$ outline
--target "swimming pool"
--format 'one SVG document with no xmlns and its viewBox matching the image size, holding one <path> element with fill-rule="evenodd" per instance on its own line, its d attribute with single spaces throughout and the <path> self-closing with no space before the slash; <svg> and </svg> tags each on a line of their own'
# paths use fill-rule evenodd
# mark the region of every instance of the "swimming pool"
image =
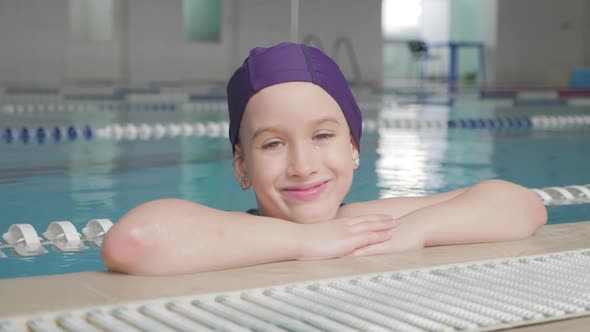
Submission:
<svg viewBox="0 0 590 332">
<path fill-rule="evenodd" d="M 252 191 L 242 193 L 233 176 L 229 143 L 222 130 L 205 127 L 201 136 L 170 135 L 171 127 L 156 124 L 177 123 L 219 123 L 227 119 L 221 102 L 196 101 L 189 105 L 144 103 L 131 107 L 124 105 L 107 106 L 90 102 L 83 108 L 57 109 L 45 104 L 30 110 L 7 112 L 0 115 L 1 127 L 14 129 L 13 139 L 9 143 L 4 132 L 0 147 L 0 196 L 2 200 L 2 217 L 0 233 L 4 233 L 10 224 L 31 223 L 40 235 L 51 221 L 70 220 L 80 231 L 89 219 L 106 218 L 115 221 L 131 208 L 145 201 L 165 197 L 179 197 L 225 210 L 245 210 L 256 205 Z M 585 107 L 567 107 L 562 105 L 526 107 L 506 106 L 466 98 L 453 105 L 422 105 L 411 102 L 398 103 L 378 95 L 364 97 L 364 115 L 367 123 L 389 123 L 383 128 L 367 126 L 362 140 L 361 165 L 346 201 L 368 200 L 382 197 L 432 194 L 470 185 L 489 178 L 501 178 L 532 188 L 590 183 L 590 174 L 583 166 L 590 164 L 590 131 L 582 128 L 563 130 L 533 130 L 525 125 L 496 125 L 492 128 L 481 128 L 476 124 L 461 125 L 461 119 L 517 119 L 532 115 L 590 115 Z M 81 253 L 69 254 L 50 249 L 47 255 L 25 258 L 7 252 L 7 257 L 0 260 L 0 278 L 56 274 L 104 269 L 96 247 Z M 549 208 L 549 224 L 588 220 L 590 204 Z M 149 139 L 141 140 L 138 135 L 118 138 L 112 133 L 128 124 L 134 124 L 139 133 L 143 123 L 153 134 Z M 22 140 L 22 128 L 30 128 L 30 138 L 25 144 Z M 62 137 L 57 143 L 52 131 L 56 127 L 62 128 Z M 68 138 L 68 126 L 77 128 L 77 139 Z M 41 143 L 37 140 L 38 128 L 45 128 L 45 139 Z M 457 128 L 435 125 L 456 120 Z M 85 126 L 92 129 L 92 135 L 83 136 Z M 164 132 L 159 139 L 153 138 L 157 129 Z M 108 135 L 96 128 L 112 128 Z M 395 125 L 393 120 L 403 120 Z"/>
</svg>

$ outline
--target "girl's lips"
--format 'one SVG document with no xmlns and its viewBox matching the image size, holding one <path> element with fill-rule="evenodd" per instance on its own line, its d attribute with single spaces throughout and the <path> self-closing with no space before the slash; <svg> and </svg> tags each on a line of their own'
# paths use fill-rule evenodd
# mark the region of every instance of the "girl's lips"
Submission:
<svg viewBox="0 0 590 332">
<path fill-rule="evenodd" d="M 310 201 L 315 199 L 319 197 L 325 190 L 329 181 L 326 181 L 313 184 L 297 186 L 288 187 L 281 190 L 289 197 L 297 200 L 304 201 Z"/>
</svg>

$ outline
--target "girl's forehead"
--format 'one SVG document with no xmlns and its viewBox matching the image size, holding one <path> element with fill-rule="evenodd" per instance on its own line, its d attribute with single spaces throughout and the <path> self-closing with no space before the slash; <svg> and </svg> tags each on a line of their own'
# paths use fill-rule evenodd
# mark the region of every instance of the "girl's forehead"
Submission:
<svg viewBox="0 0 590 332">
<path fill-rule="evenodd" d="M 304 82 L 289 82 L 275 85 L 265 88 L 254 95 L 247 104 L 242 121 L 242 125 L 246 122 L 257 122 L 276 118 L 280 118 L 293 119 L 291 118 L 312 119 L 315 117 L 323 117 L 331 115 L 346 122 L 346 120 L 337 102 L 324 90 L 320 87 L 312 83 Z"/>
<path fill-rule="evenodd" d="M 291 82 L 268 87 L 262 90 L 250 99 L 241 122 L 239 135 L 242 141 L 250 141 L 263 132 L 306 132 L 310 130 L 316 130 L 318 126 L 336 126 L 348 130 L 348 123 L 338 103 L 326 92 L 322 88 L 311 83 Z"/>
</svg>

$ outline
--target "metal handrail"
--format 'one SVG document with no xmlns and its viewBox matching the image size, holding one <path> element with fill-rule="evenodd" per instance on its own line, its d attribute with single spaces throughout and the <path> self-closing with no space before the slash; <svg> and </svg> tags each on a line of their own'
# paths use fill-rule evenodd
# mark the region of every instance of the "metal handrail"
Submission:
<svg viewBox="0 0 590 332">
<path fill-rule="evenodd" d="M 348 52 L 352 67 L 354 76 L 354 82 L 360 84 L 362 80 L 360 68 L 358 64 L 357 58 L 351 41 L 348 37 L 344 36 L 340 36 L 334 43 L 333 50 L 333 56 L 334 60 L 338 63 L 337 58 L 338 51 L 341 45 L 345 46 Z"/>
<path fill-rule="evenodd" d="M 323 44 L 318 36 L 314 34 L 309 34 L 304 37 L 302 42 L 303 44 L 313 46 L 312 44 L 315 43 L 317 48 L 321 50 L 323 52 L 325 52 L 323 45 Z"/>
</svg>

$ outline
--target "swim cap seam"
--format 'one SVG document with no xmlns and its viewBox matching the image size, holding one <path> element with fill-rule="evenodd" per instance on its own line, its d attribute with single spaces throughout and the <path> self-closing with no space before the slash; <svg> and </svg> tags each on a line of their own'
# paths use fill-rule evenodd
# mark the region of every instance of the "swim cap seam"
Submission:
<svg viewBox="0 0 590 332">
<path fill-rule="evenodd" d="M 247 58 L 248 64 L 248 81 L 253 91 L 256 92 L 256 87 L 254 86 L 253 77 L 253 72 L 251 63 L 250 58 L 252 55 L 252 53 L 248 59 Z"/>
<path fill-rule="evenodd" d="M 313 63 L 307 51 L 307 46 L 305 45 L 301 45 L 301 48 L 304 55 L 304 57 L 308 66 L 308 70 L 311 76 L 312 80 L 312 81 L 314 84 L 318 84 L 318 82 L 315 73 Z"/>
</svg>

